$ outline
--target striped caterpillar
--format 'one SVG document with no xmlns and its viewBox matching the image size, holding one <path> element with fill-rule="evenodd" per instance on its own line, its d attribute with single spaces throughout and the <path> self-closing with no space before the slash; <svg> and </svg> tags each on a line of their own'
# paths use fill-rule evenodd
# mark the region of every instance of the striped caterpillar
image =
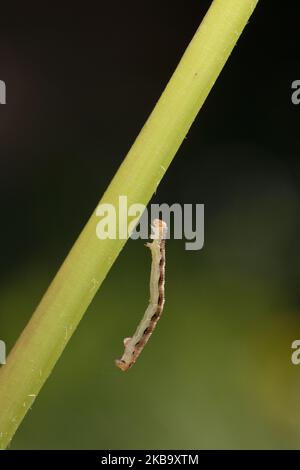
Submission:
<svg viewBox="0 0 300 470">
<path fill-rule="evenodd" d="M 149 304 L 141 321 L 132 337 L 123 339 L 125 348 L 122 358 L 115 361 L 118 368 L 126 372 L 136 361 L 150 337 L 162 313 L 165 300 L 164 292 L 165 276 L 165 241 L 167 230 L 167 225 L 163 220 L 155 219 L 151 227 L 153 232 L 151 235 L 152 242 L 145 245 L 150 248 L 152 257 L 152 262 L 150 280 L 150 299 Z"/>
</svg>

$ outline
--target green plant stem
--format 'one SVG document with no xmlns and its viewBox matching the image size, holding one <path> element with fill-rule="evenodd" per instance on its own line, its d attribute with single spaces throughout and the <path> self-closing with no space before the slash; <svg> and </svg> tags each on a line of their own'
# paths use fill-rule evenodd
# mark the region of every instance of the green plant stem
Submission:
<svg viewBox="0 0 300 470">
<path fill-rule="evenodd" d="M 100 202 L 113 204 L 117 208 L 119 195 L 127 195 L 129 204 L 136 203 L 147 204 L 186 135 L 191 125 L 223 67 L 256 5 L 258 0 L 214 0 L 209 10 L 182 58 L 178 66 L 161 97 L 102 198 Z M 56 363 L 82 317 L 123 246 L 126 240 L 99 240 L 96 236 L 96 225 L 100 221 L 94 212 L 67 257 L 11 352 L 5 365 L 0 369 L 0 448 L 5 449 Z"/>
</svg>

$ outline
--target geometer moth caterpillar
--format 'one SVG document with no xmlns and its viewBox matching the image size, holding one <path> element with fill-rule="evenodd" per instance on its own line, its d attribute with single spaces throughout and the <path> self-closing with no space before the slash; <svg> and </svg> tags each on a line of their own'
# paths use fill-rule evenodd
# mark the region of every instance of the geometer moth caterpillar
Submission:
<svg viewBox="0 0 300 470">
<path fill-rule="evenodd" d="M 150 299 L 149 304 L 141 321 L 132 337 L 123 339 L 125 348 L 122 358 L 115 361 L 116 364 L 121 370 L 126 371 L 134 364 L 148 341 L 162 313 L 165 300 L 164 288 L 165 282 L 165 240 L 167 232 L 167 225 L 163 220 L 155 219 L 151 227 L 153 232 L 151 235 L 152 242 L 145 245 L 150 248 L 152 257 L 152 262 L 150 280 Z"/>
</svg>

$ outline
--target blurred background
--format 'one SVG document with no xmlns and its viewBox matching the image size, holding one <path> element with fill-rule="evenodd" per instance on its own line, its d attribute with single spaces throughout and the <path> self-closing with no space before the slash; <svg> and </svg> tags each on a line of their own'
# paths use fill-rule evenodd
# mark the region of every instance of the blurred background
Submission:
<svg viewBox="0 0 300 470">
<path fill-rule="evenodd" d="M 11 449 L 129 449 L 300 448 L 300 367 L 291 363 L 291 343 L 300 337 L 299 253 L 300 143 L 299 124 L 300 108 L 291 103 L 291 82 L 299 78 L 298 24 L 300 4 L 288 9 L 279 1 L 261 2 L 151 202 L 205 203 L 205 248 L 199 252 L 184 250 L 184 241 L 171 240 L 167 247 L 166 305 L 162 320 L 136 365 L 125 375 L 113 364 L 123 351 L 122 339 L 133 332 L 147 305 L 150 267 L 150 257 L 142 241 L 129 241 L 110 272 L 54 370 L 12 442 Z M 204 0 L 132 2 L 92 2 L 77 6 L 27 4 L 10 9 L 2 4 L 0 24 L 0 78 L 7 84 L 7 104 L 0 107 L 0 186 L 1 208 L 0 338 L 12 347 L 144 123 L 210 4 Z"/>
</svg>

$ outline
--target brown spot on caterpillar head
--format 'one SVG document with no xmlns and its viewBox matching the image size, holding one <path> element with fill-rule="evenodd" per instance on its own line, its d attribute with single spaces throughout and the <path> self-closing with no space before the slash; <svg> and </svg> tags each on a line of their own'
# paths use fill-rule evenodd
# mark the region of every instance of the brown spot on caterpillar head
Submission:
<svg viewBox="0 0 300 470">
<path fill-rule="evenodd" d="M 131 365 L 127 363 L 122 359 L 119 359 L 115 360 L 115 362 L 116 366 L 122 370 L 123 371 L 127 371 L 130 366 Z"/>
</svg>

